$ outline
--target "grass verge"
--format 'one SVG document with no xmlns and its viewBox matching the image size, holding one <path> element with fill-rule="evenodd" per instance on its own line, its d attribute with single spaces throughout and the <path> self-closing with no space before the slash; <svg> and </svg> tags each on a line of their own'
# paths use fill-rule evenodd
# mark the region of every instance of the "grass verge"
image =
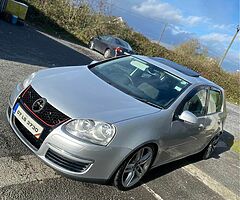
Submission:
<svg viewBox="0 0 240 200">
<path fill-rule="evenodd" d="M 231 146 L 231 150 L 232 150 L 240 155 L 240 140 L 236 140 L 235 142 L 234 140 L 234 143 L 232 147 Z"/>
</svg>

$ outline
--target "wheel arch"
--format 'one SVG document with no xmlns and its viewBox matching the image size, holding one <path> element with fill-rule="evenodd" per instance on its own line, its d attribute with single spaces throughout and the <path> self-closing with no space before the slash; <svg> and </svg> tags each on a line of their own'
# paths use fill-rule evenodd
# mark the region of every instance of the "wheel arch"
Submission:
<svg viewBox="0 0 240 200">
<path fill-rule="evenodd" d="M 150 141 L 143 143 L 137 146 L 124 157 L 124 158 L 113 171 L 108 181 L 109 182 L 111 183 L 113 180 L 117 172 L 124 162 L 137 151 L 141 148 L 145 146 L 152 146 L 153 148 L 153 153 L 154 153 L 151 165 L 150 164 L 150 168 L 151 170 L 151 166 L 154 162 L 156 158 L 158 150 L 159 150 L 159 148 L 156 141 Z"/>
</svg>

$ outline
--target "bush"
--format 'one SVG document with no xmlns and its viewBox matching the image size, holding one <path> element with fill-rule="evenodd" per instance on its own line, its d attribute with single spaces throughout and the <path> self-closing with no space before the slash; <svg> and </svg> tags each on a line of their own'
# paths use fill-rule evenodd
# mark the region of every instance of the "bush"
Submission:
<svg viewBox="0 0 240 200">
<path fill-rule="evenodd" d="M 103 0 L 41 0 L 25 0 L 24 2 L 30 6 L 27 18 L 29 22 L 43 29 L 48 33 L 76 41 L 82 44 L 87 44 L 91 38 L 100 35 L 108 34 L 118 36 L 130 43 L 134 50 L 140 54 L 148 56 L 164 57 L 165 58 L 186 66 L 201 73 L 201 75 L 214 82 L 224 88 L 226 93 L 227 99 L 232 102 L 239 104 L 239 88 L 240 84 L 239 77 L 239 73 L 235 74 L 229 73 L 219 68 L 217 60 L 208 57 L 206 49 L 203 49 L 197 40 L 192 40 L 185 43 L 176 48 L 173 52 L 160 45 L 152 42 L 147 38 L 141 34 L 136 32 L 126 24 L 114 22 L 115 17 L 106 15 L 107 7 Z"/>
</svg>

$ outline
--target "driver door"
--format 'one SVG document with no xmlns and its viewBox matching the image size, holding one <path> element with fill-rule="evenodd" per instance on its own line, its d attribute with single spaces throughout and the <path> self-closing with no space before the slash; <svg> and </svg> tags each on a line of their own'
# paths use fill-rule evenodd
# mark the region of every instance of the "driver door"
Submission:
<svg viewBox="0 0 240 200">
<path fill-rule="evenodd" d="M 174 159 L 179 157 L 183 157 L 194 153 L 198 151 L 202 146 L 201 142 L 201 138 L 205 133 L 206 116 L 207 96 L 207 88 L 202 87 L 193 90 L 181 103 L 177 109 L 175 115 L 171 124 L 171 129 L 170 133 L 171 137 L 168 152 L 171 156 L 170 157 Z M 179 117 L 183 111 L 189 111 L 195 115 L 198 119 L 196 124 L 192 124 L 179 119 Z"/>
</svg>

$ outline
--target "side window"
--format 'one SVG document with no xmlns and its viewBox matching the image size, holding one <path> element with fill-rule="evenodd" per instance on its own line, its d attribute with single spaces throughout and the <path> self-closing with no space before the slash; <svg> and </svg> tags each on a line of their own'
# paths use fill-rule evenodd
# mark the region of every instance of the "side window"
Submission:
<svg viewBox="0 0 240 200">
<path fill-rule="evenodd" d="M 207 96 L 207 90 L 205 89 L 201 89 L 203 90 L 198 91 L 190 100 L 186 102 L 183 108 L 183 111 L 189 111 L 196 115 L 198 117 L 203 116 L 205 113 L 205 108 Z"/>
<path fill-rule="evenodd" d="M 101 36 L 101 39 L 104 41 L 108 41 L 109 40 L 109 36 Z"/>
<path fill-rule="evenodd" d="M 120 41 L 118 39 L 114 39 L 114 43 L 118 45 L 121 45 Z"/>
<path fill-rule="evenodd" d="M 109 43 L 113 43 L 114 39 L 112 37 L 108 36 L 107 35 L 105 41 Z"/>
<path fill-rule="evenodd" d="M 216 113 L 221 111 L 222 104 L 222 100 L 221 93 L 218 91 L 214 90 L 210 90 L 209 95 L 209 101 L 208 110 L 207 114 L 211 114 Z"/>
</svg>

